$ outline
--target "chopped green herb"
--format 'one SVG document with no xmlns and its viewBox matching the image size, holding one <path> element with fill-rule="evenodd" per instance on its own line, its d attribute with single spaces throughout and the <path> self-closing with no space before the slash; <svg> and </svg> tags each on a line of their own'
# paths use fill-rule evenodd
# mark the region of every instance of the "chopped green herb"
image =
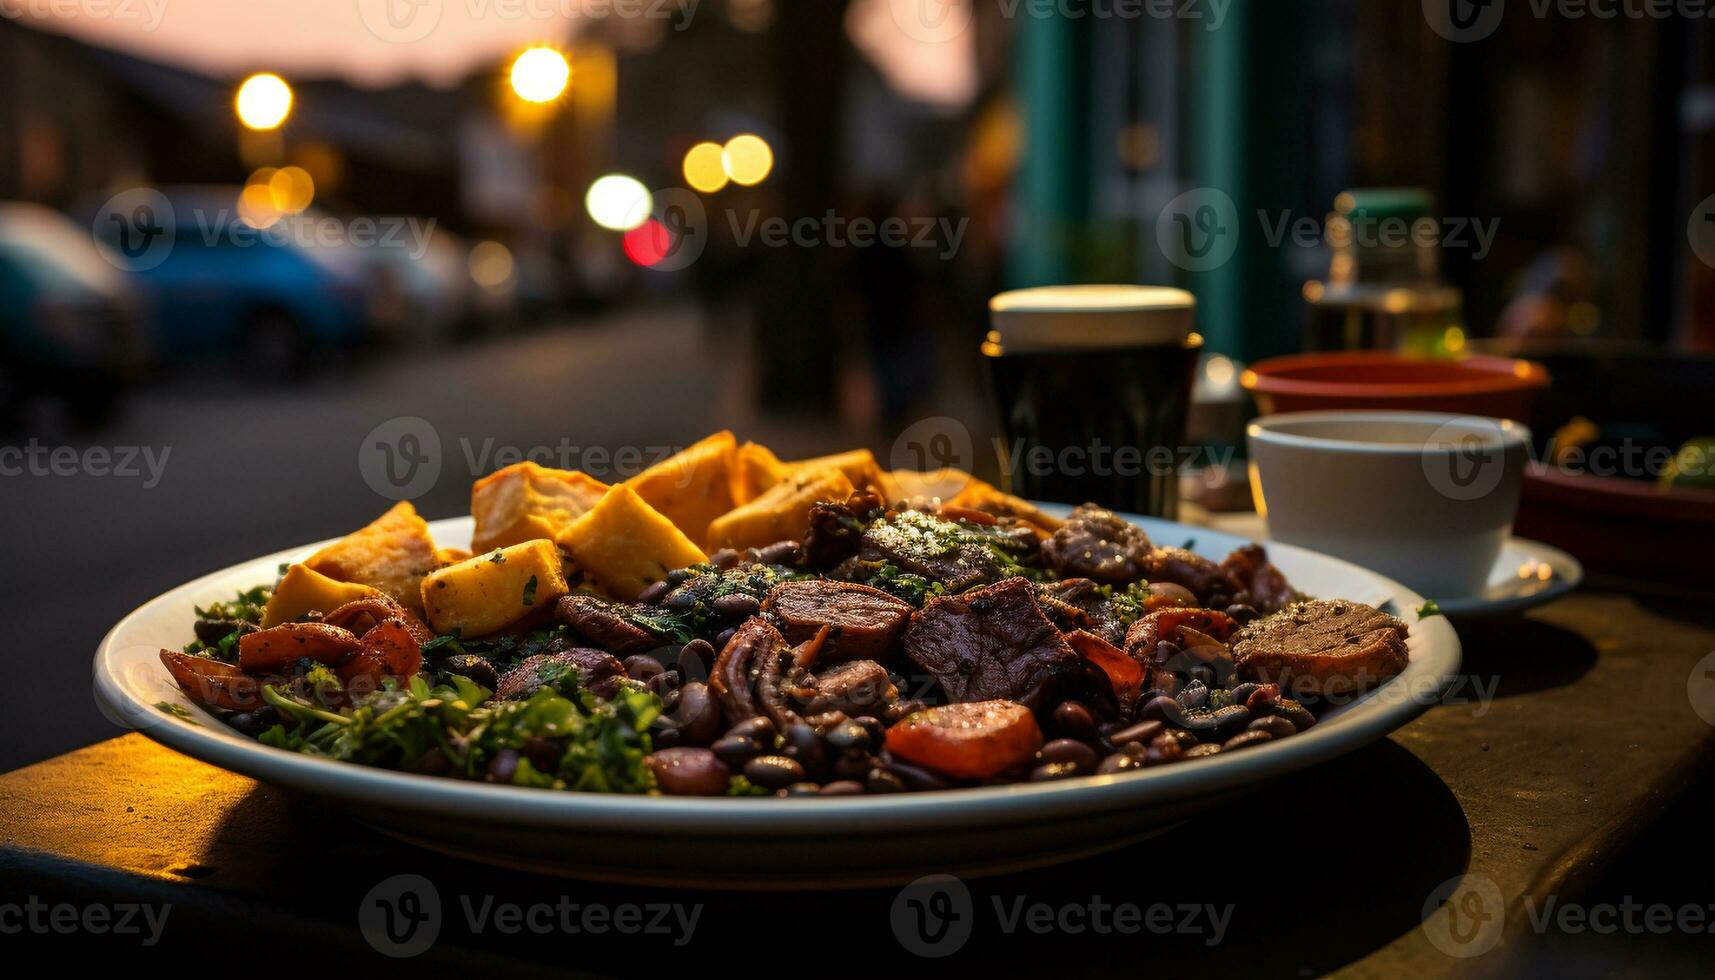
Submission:
<svg viewBox="0 0 1715 980">
<path fill-rule="evenodd" d="M 526 608 L 534 605 L 538 587 L 538 580 L 536 576 L 532 574 L 525 585 L 523 591 L 523 598 L 522 603 Z"/>
<path fill-rule="evenodd" d="M 1424 604 L 1417 609 L 1417 616 L 1420 621 L 1429 617 L 1443 615 L 1442 611 L 1436 602 L 1432 600 L 1426 600 Z"/>
<path fill-rule="evenodd" d="M 191 712 L 185 706 L 165 701 L 155 703 L 156 708 L 169 715 L 194 724 L 198 724 Z"/>
</svg>

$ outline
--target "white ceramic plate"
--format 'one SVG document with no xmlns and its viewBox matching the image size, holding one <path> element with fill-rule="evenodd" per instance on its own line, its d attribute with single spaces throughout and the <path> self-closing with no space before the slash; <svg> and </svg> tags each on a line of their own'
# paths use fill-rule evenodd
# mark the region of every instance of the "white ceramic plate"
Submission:
<svg viewBox="0 0 1715 980">
<path fill-rule="evenodd" d="M 1141 772 L 1054 782 L 883 797 L 699 799 L 553 792 L 421 776 L 320 759 L 266 747 L 225 727 L 182 695 L 158 659 L 160 648 L 177 649 L 190 639 L 194 608 L 275 577 L 279 564 L 307 556 L 316 546 L 292 549 L 208 575 L 151 600 L 121 621 L 104 639 L 94 660 L 95 696 L 111 718 L 193 758 L 321 799 L 390 834 L 432 849 L 486 862 L 601 880 L 712 887 L 799 888 L 894 884 L 932 873 L 978 875 L 1054 863 L 1121 847 L 1166 830 L 1194 813 L 1239 795 L 1271 779 L 1351 751 L 1403 725 L 1435 703 L 1460 666 L 1460 642 L 1444 616 L 1414 622 L 1422 598 L 1398 584 L 1344 562 L 1288 546 L 1270 545 L 1271 555 L 1300 591 L 1392 606 L 1410 624 L 1408 669 L 1386 685 L 1332 712 L 1302 735 L 1245 751 Z M 1218 559 L 1246 541 L 1206 529 L 1139 518 L 1152 540 L 1171 546 L 1194 540 L 1193 551 Z M 433 523 L 433 534 L 444 547 L 467 544 L 472 522 L 463 518 Z M 160 701 L 183 707 L 189 720 L 161 711 Z"/>
<path fill-rule="evenodd" d="M 1582 581 L 1584 573 L 1581 564 L 1572 555 L 1546 544 L 1523 538 L 1514 537 L 1507 540 L 1484 589 L 1479 595 L 1453 598 L 1437 598 L 1436 603 L 1446 616 L 1465 619 L 1514 614 L 1556 599 L 1576 588 Z"/>
</svg>

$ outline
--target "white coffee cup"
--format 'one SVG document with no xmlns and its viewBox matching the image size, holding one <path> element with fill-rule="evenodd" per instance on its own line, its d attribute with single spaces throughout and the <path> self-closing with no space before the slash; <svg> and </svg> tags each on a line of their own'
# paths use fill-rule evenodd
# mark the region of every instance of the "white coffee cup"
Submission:
<svg viewBox="0 0 1715 980">
<path fill-rule="evenodd" d="M 1530 431 L 1516 422 L 1482 417 L 1417 412 L 1333 411 L 1275 415 L 1259 419 L 1248 428 L 1250 478 L 1259 512 L 1266 518 L 1271 538 L 1341 557 L 1395 579 L 1430 597 L 1455 598 L 1481 593 L 1512 529 L 1528 454 Z"/>
</svg>

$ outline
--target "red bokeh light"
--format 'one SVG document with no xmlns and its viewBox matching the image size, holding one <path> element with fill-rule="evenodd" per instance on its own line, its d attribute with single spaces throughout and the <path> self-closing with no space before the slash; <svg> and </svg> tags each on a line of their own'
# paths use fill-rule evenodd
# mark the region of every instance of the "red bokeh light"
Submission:
<svg viewBox="0 0 1715 980">
<path fill-rule="evenodd" d="M 646 267 L 653 267 L 662 261 L 671 253 L 673 241 L 671 231 L 658 220 L 652 218 L 624 234 L 623 243 L 625 253 L 633 262 Z"/>
</svg>

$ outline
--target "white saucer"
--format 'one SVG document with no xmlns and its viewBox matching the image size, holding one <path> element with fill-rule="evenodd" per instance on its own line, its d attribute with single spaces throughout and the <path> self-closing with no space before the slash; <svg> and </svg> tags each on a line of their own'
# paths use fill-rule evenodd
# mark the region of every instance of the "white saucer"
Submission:
<svg viewBox="0 0 1715 980">
<path fill-rule="evenodd" d="M 1454 618 L 1475 618 L 1517 613 L 1553 600 L 1575 589 L 1582 581 L 1584 573 L 1581 564 L 1572 555 L 1546 544 L 1528 539 L 1514 537 L 1509 539 L 1491 572 L 1485 589 L 1480 594 L 1454 598 L 1435 598 L 1436 603 L 1444 615 Z"/>
</svg>

